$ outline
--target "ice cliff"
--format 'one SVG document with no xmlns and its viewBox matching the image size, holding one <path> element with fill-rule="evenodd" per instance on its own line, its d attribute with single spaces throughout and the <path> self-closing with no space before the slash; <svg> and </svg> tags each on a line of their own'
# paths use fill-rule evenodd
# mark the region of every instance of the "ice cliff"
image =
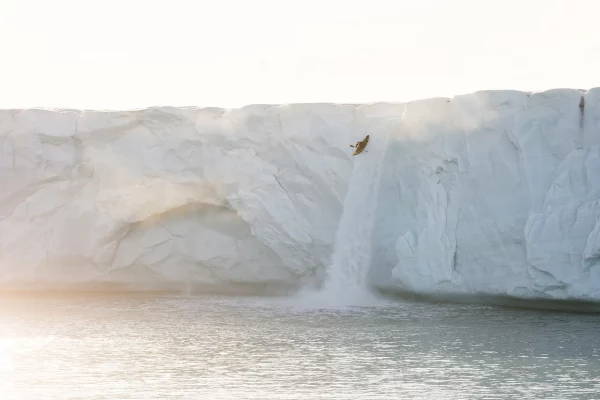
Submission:
<svg viewBox="0 0 600 400">
<path fill-rule="evenodd" d="M 356 159 L 348 146 L 370 133 L 373 141 L 384 133 L 390 136 L 383 160 L 371 247 L 370 285 L 426 293 L 479 293 L 542 298 L 600 300 L 600 90 L 557 89 L 534 94 L 512 91 L 486 91 L 457 97 L 431 99 L 399 104 L 340 105 L 324 104 L 267 106 L 255 105 L 233 110 L 206 108 L 158 108 L 121 112 L 28 109 L 0 111 L 0 289 L 117 287 L 135 289 L 162 289 L 248 285 L 267 287 L 297 287 L 322 283 L 331 262 L 332 246 Z"/>
</svg>

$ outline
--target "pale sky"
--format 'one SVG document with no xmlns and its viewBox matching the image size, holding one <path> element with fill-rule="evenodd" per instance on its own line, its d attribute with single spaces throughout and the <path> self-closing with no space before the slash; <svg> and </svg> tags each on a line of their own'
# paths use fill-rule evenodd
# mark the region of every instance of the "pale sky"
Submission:
<svg viewBox="0 0 600 400">
<path fill-rule="evenodd" d="M 38 107 L 115 109 L 165 105 L 238 107 L 253 103 L 406 101 L 421 98 L 461 94 L 483 89 L 512 89 L 535 91 L 558 87 L 589 89 L 600 84 L 600 0 L 360 0 L 0 0 L 0 108 Z"/>
</svg>

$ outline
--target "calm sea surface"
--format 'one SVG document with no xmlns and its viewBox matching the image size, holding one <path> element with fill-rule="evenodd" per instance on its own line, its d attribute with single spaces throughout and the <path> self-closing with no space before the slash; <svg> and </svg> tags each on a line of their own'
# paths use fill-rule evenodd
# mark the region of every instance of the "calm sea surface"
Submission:
<svg viewBox="0 0 600 400">
<path fill-rule="evenodd" d="M 82 295 L 78 296 L 0 297 L 0 399 L 361 399 L 600 399 L 600 315 L 537 311 L 481 305 L 436 304 L 405 301 L 389 301 L 362 307 L 323 308 L 297 300 L 276 298 Z"/>
</svg>

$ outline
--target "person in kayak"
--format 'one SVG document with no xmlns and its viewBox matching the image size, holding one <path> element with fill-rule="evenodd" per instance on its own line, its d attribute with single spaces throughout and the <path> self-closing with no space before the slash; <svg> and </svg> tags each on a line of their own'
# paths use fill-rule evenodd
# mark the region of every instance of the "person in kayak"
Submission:
<svg viewBox="0 0 600 400">
<path fill-rule="evenodd" d="M 369 140 L 369 135 L 366 135 L 366 136 L 363 140 L 356 143 L 356 145 L 350 145 L 350 147 L 356 148 L 356 149 L 353 155 L 356 155 L 361 153 L 365 148 Z"/>
</svg>

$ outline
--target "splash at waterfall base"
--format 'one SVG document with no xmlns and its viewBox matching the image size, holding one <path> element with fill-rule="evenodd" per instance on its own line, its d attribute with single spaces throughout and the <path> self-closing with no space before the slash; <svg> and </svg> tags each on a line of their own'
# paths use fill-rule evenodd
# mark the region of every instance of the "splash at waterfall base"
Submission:
<svg viewBox="0 0 600 400">
<path fill-rule="evenodd" d="M 394 104 L 382 103 L 363 105 L 331 104 L 255 105 L 233 110 L 210 108 L 155 108 L 124 112 L 25 110 L 0 110 L 0 290 L 88 290 L 99 287 L 120 290 L 182 290 L 189 293 L 251 291 L 258 293 L 319 286 L 334 293 L 362 287 L 426 294 L 486 295 L 544 299 L 600 301 L 600 173 L 600 90 L 557 89 L 534 94 L 514 91 L 489 91 L 460 96 Z M 352 157 L 347 144 L 368 134 L 372 134 L 368 151 Z M 384 129 L 390 135 L 385 154 L 376 152 Z"/>
</svg>

